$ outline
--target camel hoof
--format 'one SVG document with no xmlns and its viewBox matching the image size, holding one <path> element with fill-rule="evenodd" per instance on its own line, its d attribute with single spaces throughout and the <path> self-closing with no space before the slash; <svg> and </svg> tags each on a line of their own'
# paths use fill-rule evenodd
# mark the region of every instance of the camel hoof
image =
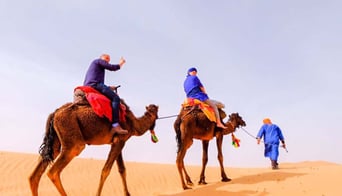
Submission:
<svg viewBox="0 0 342 196">
<path fill-rule="evenodd" d="M 220 181 L 224 182 L 228 182 L 232 180 L 229 178 L 222 178 L 223 179 Z"/>
<path fill-rule="evenodd" d="M 208 183 L 205 181 L 199 181 L 199 183 L 197 184 L 202 185 L 206 185 Z"/>
<path fill-rule="evenodd" d="M 188 190 L 193 188 L 186 186 L 182 188 L 185 190 Z"/>
<path fill-rule="evenodd" d="M 192 181 L 187 181 L 187 185 L 192 186 L 194 185 Z"/>
</svg>

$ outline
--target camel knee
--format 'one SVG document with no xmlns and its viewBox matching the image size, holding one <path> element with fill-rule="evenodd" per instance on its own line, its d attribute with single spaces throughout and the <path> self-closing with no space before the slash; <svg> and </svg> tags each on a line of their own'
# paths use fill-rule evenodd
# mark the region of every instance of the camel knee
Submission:
<svg viewBox="0 0 342 196">
<path fill-rule="evenodd" d="M 35 176 L 31 175 L 29 178 L 29 182 L 31 191 L 33 196 L 39 195 L 38 194 L 38 183 L 35 179 Z"/>
<path fill-rule="evenodd" d="M 222 156 L 218 156 L 218 160 L 219 162 L 223 162 L 224 160 Z"/>
<path fill-rule="evenodd" d="M 203 163 L 206 164 L 207 164 L 208 160 L 208 157 L 203 157 L 202 160 Z"/>
<path fill-rule="evenodd" d="M 41 177 L 45 170 L 48 165 L 48 163 L 41 161 L 39 163 L 31 174 L 28 179 L 29 181 L 30 186 L 32 193 L 32 195 L 37 195 L 38 193 L 38 187 Z"/>
<path fill-rule="evenodd" d="M 126 169 L 125 167 L 120 167 L 118 170 L 119 173 L 121 174 L 125 173 Z"/>
<path fill-rule="evenodd" d="M 37 184 L 36 180 L 35 175 L 32 174 L 29 178 L 28 177 L 29 183 L 31 188 L 35 186 L 35 184 Z"/>
<path fill-rule="evenodd" d="M 178 166 L 182 166 L 183 164 L 183 159 L 179 157 L 177 157 L 176 162 L 177 167 Z"/>
<path fill-rule="evenodd" d="M 55 172 L 54 172 L 50 169 L 47 173 L 47 175 L 52 182 L 55 182 L 56 180 L 56 178 L 58 174 Z"/>
</svg>

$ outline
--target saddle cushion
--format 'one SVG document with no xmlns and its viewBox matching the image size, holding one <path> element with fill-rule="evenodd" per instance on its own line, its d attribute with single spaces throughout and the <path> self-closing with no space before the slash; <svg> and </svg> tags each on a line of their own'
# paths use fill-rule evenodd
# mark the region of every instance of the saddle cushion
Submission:
<svg viewBox="0 0 342 196">
<path fill-rule="evenodd" d="M 111 121 L 112 121 L 112 112 L 111 101 L 105 96 L 93 88 L 88 86 L 79 86 L 74 89 L 74 93 L 77 94 L 75 93 L 79 94 L 79 90 L 83 91 L 87 100 L 96 114 L 100 117 L 105 117 Z"/>
<path fill-rule="evenodd" d="M 182 105 L 183 108 L 186 107 L 198 105 L 199 107 L 209 120 L 213 122 L 216 122 L 216 117 L 213 108 L 209 105 L 204 102 L 200 101 L 201 100 L 190 98 L 186 98 Z"/>
</svg>

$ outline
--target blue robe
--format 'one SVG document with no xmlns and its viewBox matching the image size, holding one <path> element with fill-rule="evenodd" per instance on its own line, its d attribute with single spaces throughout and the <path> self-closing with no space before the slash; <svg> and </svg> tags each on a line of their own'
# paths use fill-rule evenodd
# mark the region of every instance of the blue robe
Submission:
<svg viewBox="0 0 342 196">
<path fill-rule="evenodd" d="M 278 160 L 279 152 L 278 147 L 279 149 L 279 142 L 280 140 L 284 140 L 284 137 L 281 130 L 277 125 L 273 124 L 264 124 L 260 129 L 258 134 L 257 137 L 258 138 L 264 138 L 265 148 L 264 155 L 265 157 L 269 157 L 272 160 L 276 161 Z"/>
<path fill-rule="evenodd" d="M 201 91 L 203 90 L 199 89 L 204 86 L 202 84 L 201 82 L 197 76 L 190 75 L 188 74 L 183 84 L 184 90 L 188 98 L 193 98 L 197 99 L 201 101 L 205 101 L 209 98 L 207 94 Z"/>
</svg>

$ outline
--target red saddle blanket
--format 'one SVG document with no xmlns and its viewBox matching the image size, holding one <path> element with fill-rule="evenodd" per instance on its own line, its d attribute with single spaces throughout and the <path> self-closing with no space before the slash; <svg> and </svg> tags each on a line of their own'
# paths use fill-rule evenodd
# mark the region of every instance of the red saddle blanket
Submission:
<svg viewBox="0 0 342 196">
<path fill-rule="evenodd" d="M 84 92 L 87 100 L 96 114 L 100 117 L 105 117 L 111 121 L 112 123 L 112 108 L 110 99 L 109 99 L 105 96 L 95 89 L 89 86 L 79 86 L 75 88 L 74 91 L 78 89 Z M 121 103 L 120 106 L 120 121 L 124 121 L 125 118 L 121 115 L 124 115 L 124 105 L 123 107 Z"/>
</svg>

